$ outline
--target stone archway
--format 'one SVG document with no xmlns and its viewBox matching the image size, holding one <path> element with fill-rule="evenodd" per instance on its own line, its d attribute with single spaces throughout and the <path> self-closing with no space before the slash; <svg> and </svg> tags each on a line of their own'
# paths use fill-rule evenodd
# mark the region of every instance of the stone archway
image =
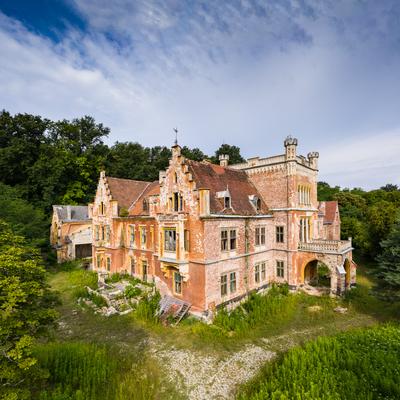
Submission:
<svg viewBox="0 0 400 400">
<path fill-rule="evenodd" d="M 303 283 L 306 285 L 312 286 L 321 291 L 321 292 L 332 291 L 332 272 L 328 265 L 320 260 L 316 259 L 312 259 L 307 262 L 304 267 L 303 272 Z"/>
</svg>

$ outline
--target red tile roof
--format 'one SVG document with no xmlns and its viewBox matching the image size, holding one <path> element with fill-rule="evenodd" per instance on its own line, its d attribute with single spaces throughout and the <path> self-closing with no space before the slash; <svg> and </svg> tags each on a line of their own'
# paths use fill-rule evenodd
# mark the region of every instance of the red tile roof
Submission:
<svg viewBox="0 0 400 400">
<path fill-rule="evenodd" d="M 327 201 L 323 202 L 319 202 L 319 209 L 324 218 L 324 223 L 327 224 L 331 224 L 334 222 L 335 218 L 336 212 L 338 209 L 338 202 L 336 201 Z"/>
<path fill-rule="evenodd" d="M 149 196 L 158 195 L 160 194 L 160 186 L 159 181 L 155 181 L 151 183 L 150 183 L 135 201 L 130 208 L 129 213 L 131 215 L 138 215 L 143 214 L 148 215 L 149 213 L 148 211 L 144 211 L 143 208 L 143 200 L 146 199 L 148 200 Z"/>
<path fill-rule="evenodd" d="M 119 206 L 128 209 L 139 197 L 150 184 L 151 186 L 151 182 L 141 181 L 126 179 L 119 178 L 107 177 L 107 181 L 113 200 L 117 201 Z"/>
<path fill-rule="evenodd" d="M 198 188 L 210 189 L 210 209 L 211 213 L 221 214 L 248 215 L 264 214 L 269 211 L 261 196 L 244 171 L 224 167 L 206 162 L 198 162 L 190 160 L 185 160 Z M 227 191 L 228 189 L 231 197 L 231 208 L 225 210 L 223 198 L 217 198 L 217 192 Z M 248 198 L 252 195 L 257 196 L 261 201 L 261 208 L 258 213 Z"/>
</svg>

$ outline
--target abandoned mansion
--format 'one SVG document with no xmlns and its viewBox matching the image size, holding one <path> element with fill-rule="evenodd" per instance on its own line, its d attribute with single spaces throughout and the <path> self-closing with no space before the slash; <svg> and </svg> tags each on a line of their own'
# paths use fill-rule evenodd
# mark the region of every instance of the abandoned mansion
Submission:
<svg viewBox="0 0 400 400">
<path fill-rule="evenodd" d="M 192 311 L 204 311 L 235 302 L 250 292 L 265 288 L 273 282 L 287 282 L 293 290 L 316 279 L 318 266 L 324 264 L 329 272 L 331 294 L 340 294 L 356 282 L 356 267 L 352 260 L 352 240 L 340 240 L 340 218 L 337 201 L 317 202 L 318 153 L 312 151 L 305 157 L 297 154 L 297 140 L 289 136 L 284 142 L 284 154 L 265 158 L 254 157 L 241 164 L 229 165 L 229 156 L 220 155 L 220 166 L 207 161 L 197 162 L 184 157 L 178 144 L 174 144 L 167 171 L 159 171 L 159 180 L 154 182 L 139 181 L 109 177 L 101 172 L 94 202 L 88 206 L 87 220 L 91 220 L 92 269 L 106 273 L 125 272 L 141 279 L 154 282 L 161 294 L 175 297 L 191 304 Z M 62 249 L 65 241 L 63 237 L 58 237 L 58 248 Z M 70 237 L 68 245 L 72 245 Z"/>
</svg>

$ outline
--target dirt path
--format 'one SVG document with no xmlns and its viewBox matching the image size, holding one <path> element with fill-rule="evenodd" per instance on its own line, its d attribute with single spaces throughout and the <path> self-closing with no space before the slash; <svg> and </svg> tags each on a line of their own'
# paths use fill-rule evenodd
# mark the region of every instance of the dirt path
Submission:
<svg viewBox="0 0 400 400">
<path fill-rule="evenodd" d="M 261 339 L 257 345 L 248 344 L 241 350 L 230 355 L 226 359 L 221 359 L 212 354 L 207 356 L 199 352 L 174 348 L 166 349 L 163 343 L 151 339 L 148 345 L 150 356 L 155 357 L 166 373 L 169 379 L 179 385 L 181 391 L 186 393 L 189 400 L 211 400 L 234 399 L 237 388 L 256 375 L 262 365 L 271 360 L 279 353 L 287 350 L 305 341 L 323 335 L 332 334 L 338 331 L 342 331 L 359 326 L 365 326 L 375 324 L 375 320 L 366 316 L 357 316 L 342 322 L 340 325 L 335 324 L 296 331 L 292 330 L 285 334 Z"/>
</svg>

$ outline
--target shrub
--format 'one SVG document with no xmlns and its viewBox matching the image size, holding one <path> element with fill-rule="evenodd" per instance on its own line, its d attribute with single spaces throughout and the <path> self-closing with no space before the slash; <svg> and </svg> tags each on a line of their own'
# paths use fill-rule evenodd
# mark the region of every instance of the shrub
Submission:
<svg viewBox="0 0 400 400">
<path fill-rule="evenodd" d="M 157 291 L 155 294 L 147 294 L 138 304 L 135 311 L 135 316 L 139 319 L 143 321 L 152 322 L 157 322 L 159 317 L 155 316 L 159 306 L 159 302 L 161 297 Z"/>
<path fill-rule="evenodd" d="M 130 285 L 125 288 L 124 295 L 127 298 L 131 298 L 136 297 L 142 294 L 142 290 L 139 288 L 132 285 Z"/>
<path fill-rule="evenodd" d="M 96 306 L 100 308 L 108 305 L 105 299 L 101 296 L 96 293 L 92 292 L 93 293 L 88 293 L 87 298 L 93 302 Z"/>
<path fill-rule="evenodd" d="M 238 397 L 242 400 L 253 399 L 349 399 L 400 399 L 400 370 L 399 366 L 400 352 L 400 327 L 387 325 L 349 332 L 333 337 L 322 337 L 301 347 L 295 348 L 271 365 L 267 365 L 258 377 L 244 387 Z"/>
</svg>

